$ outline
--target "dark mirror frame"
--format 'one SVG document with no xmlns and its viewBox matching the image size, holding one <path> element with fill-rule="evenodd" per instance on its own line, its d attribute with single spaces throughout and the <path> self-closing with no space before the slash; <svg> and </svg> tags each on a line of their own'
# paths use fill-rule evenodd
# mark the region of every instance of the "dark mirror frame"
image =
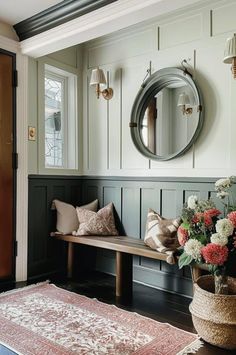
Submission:
<svg viewBox="0 0 236 355">
<path fill-rule="evenodd" d="M 184 154 L 194 143 L 199 135 L 200 132 L 203 125 L 203 107 L 201 95 L 199 89 L 189 73 L 181 69 L 175 68 L 166 68 L 158 71 L 151 75 L 142 85 L 136 96 L 131 113 L 131 119 L 130 124 L 131 136 L 134 144 L 140 153 L 146 157 L 153 160 L 166 161 L 177 157 Z M 164 88 L 176 81 L 177 80 L 185 81 L 186 85 L 190 86 L 193 92 L 195 100 L 194 106 L 196 106 L 199 115 L 196 129 L 190 141 L 180 150 L 172 154 L 164 156 L 156 155 L 149 150 L 143 143 L 141 135 L 141 126 L 145 111 L 151 98 L 154 96 Z"/>
</svg>

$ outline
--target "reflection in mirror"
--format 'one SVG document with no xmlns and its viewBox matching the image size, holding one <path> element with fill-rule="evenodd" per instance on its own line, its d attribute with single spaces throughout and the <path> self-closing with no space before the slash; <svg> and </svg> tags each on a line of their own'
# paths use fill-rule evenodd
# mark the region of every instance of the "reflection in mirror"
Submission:
<svg viewBox="0 0 236 355">
<path fill-rule="evenodd" d="M 183 79 L 177 79 L 158 91 L 154 92 L 153 96 L 148 101 L 142 118 L 140 121 L 140 128 L 141 138 L 144 145 L 151 153 L 160 156 L 167 156 L 172 155 L 184 149 L 189 143 L 191 141 L 199 123 L 199 116 L 198 107 L 195 101 L 195 96 L 192 88 Z"/>
</svg>

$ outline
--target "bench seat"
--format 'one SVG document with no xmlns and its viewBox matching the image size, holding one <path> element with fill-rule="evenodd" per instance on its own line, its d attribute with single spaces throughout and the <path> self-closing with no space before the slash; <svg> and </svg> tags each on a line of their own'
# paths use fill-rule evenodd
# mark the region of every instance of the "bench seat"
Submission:
<svg viewBox="0 0 236 355">
<path fill-rule="evenodd" d="M 144 244 L 143 240 L 138 239 L 126 236 L 82 236 L 64 235 L 53 233 L 50 235 L 55 239 L 68 242 L 67 276 L 70 278 L 72 277 L 73 263 L 73 247 L 74 243 L 86 245 L 106 249 L 116 251 L 116 297 L 130 297 L 132 294 L 133 268 L 133 263 L 132 259 L 133 255 L 145 257 L 163 261 L 166 261 L 168 255 L 151 249 Z M 194 267 L 194 279 L 198 278 L 199 269 Z"/>
<path fill-rule="evenodd" d="M 165 253 L 161 253 L 151 249 L 144 244 L 143 240 L 137 239 L 132 237 L 122 236 L 82 236 L 64 235 L 54 234 L 53 236 L 57 239 L 66 241 L 70 243 L 74 243 L 87 245 L 121 252 L 139 256 L 142 256 L 154 259 L 166 261 L 167 256 Z"/>
</svg>

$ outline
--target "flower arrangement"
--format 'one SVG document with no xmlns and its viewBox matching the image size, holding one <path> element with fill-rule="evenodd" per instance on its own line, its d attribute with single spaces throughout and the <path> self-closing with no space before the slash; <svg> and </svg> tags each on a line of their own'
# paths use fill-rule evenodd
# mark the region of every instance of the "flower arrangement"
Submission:
<svg viewBox="0 0 236 355">
<path fill-rule="evenodd" d="M 235 181 L 235 177 L 228 177 L 230 178 L 216 180 L 215 189 L 218 197 L 223 204 L 223 212 L 217 209 L 212 200 L 199 200 L 197 196 L 190 196 L 182 211 L 182 223 L 178 229 L 177 235 L 181 248 L 181 254 L 179 258 L 179 268 L 194 263 L 207 264 L 211 273 L 217 276 L 222 275 L 229 275 L 232 261 L 236 260 L 236 208 L 232 188 Z"/>
</svg>

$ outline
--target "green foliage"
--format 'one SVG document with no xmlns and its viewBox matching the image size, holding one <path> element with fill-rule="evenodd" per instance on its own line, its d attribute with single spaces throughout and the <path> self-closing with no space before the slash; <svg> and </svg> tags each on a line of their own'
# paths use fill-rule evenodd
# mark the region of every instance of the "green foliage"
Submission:
<svg viewBox="0 0 236 355">
<path fill-rule="evenodd" d="M 180 269 L 184 266 L 189 265 L 193 260 L 192 256 L 189 255 L 184 252 L 179 258 L 178 263 L 178 265 Z"/>
<path fill-rule="evenodd" d="M 201 242 L 201 244 L 206 245 L 208 242 L 208 240 L 206 236 L 207 235 L 199 234 L 197 235 L 196 235 L 194 239 L 195 239 Z"/>
<path fill-rule="evenodd" d="M 190 224 L 185 222 L 181 224 L 181 228 L 182 227 L 187 230 L 191 229 L 190 228 Z"/>
<path fill-rule="evenodd" d="M 194 210 L 184 206 L 182 210 L 181 218 L 182 218 L 184 224 L 188 225 L 192 223 L 191 222 L 195 212 L 194 211 Z"/>
<path fill-rule="evenodd" d="M 208 200 L 199 200 L 197 206 L 195 210 L 197 212 L 203 212 L 210 209 L 215 208 L 215 206 L 214 202 L 210 199 Z"/>
<path fill-rule="evenodd" d="M 214 275 L 215 273 L 216 275 L 217 267 L 216 265 L 215 265 L 209 264 L 208 267 L 210 273 Z"/>
</svg>

